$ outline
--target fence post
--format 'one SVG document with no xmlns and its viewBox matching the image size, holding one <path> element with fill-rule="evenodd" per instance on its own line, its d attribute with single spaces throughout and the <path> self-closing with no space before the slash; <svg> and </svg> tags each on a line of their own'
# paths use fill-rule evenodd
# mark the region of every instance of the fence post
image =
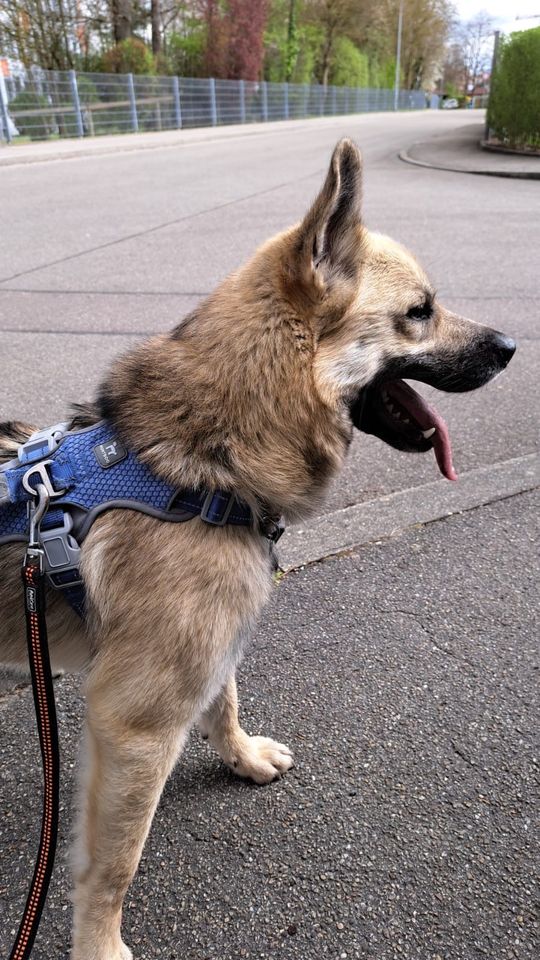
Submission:
<svg viewBox="0 0 540 960">
<path fill-rule="evenodd" d="M 0 126 L 4 133 L 6 141 L 9 144 L 12 138 L 11 136 L 7 108 L 7 93 L 3 76 L 0 75 Z"/>
<path fill-rule="evenodd" d="M 127 76 L 129 100 L 130 104 L 131 124 L 133 132 L 138 132 L 139 128 L 138 121 L 136 100 L 133 74 L 128 72 Z"/>
<path fill-rule="evenodd" d="M 319 111 L 321 116 L 323 116 L 325 112 L 325 105 L 326 89 L 323 85 L 319 85 L 319 89 L 320 109 Z"/>
<path fill-rule="evenodd" d="M 305 117 L 309 116 L 309 97 L 310 89 L 308 84 L 304 84 L 304 115 Z"/>
<path fill-rule="evenodd" d="M 76 121 L 77 131 L 78 137 L 84 137 L 84 128 L 78 89 L 76 71 L 72 69 L 69 72 L 69 76 L 72 99 Z"/>
<path fill-rule="evenodd" d="M 240 111 L 241 123 L 244 124 L 246 123 L 246 115 L 245 92 L 245 83 L 244 79 L 240 79 L 239 82 L 240 106 Z"/>
<path fill-rule="evenodd" d="M 284 101 L 284 119 L 289 119 L 289 86 L 287 82 L 283 83 Z"/>
<path fill-rule="evenodd" d="M 182 129 L 182 122 L 181 107 L 180 96 L 179 81 L 177 76 L 172 77 L 174 109 L 175 123 L 178 129 Z"/>
<path fill-rule="evenodd" d="M 217 126 L 217 110 L 216 93 L 215 78 L 209 78 L 210 103 L 211 115 L 211 122 L 212 126 Z"/>
<path fill-rule="evenodd" d="M 267 86 L 267 82 L 263 80 L 261 84 L 262 96 L 262 118 L 264 122 L 268 122 L 268 109 Z"/>
<path fill-rule="evenodd" d="M 337 90 L 335 85 L 333 85 L 332 88 L 332 111 L 333 115 L 336 115 L 337 109 Z"/>
</svg>

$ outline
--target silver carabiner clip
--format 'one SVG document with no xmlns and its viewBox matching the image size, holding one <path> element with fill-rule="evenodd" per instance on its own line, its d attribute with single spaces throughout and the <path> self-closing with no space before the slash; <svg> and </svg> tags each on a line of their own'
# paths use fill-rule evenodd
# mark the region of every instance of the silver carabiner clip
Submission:
<svg viewBox="0 0 540 960">
<path fill-rule="evenodd" d="M 47 488 L 44 484 L 40 483 L 36 485 L 35 492 L 36 500 L 30 503 L 29 512 L 29 539 L 28 548 L 33 549 L 40 548 L 39 534 L 41 522 L 50 504 L 50 496 Z"/>
<path fill-rule="evenodd" d="M 51 465 L 53 461 L 49 460 L 45 460 L 31 465 L 22 478 L 22 484 L 25 491 L 33 496 L 37 496 L 40 485 L 45 486 L 49 498 L 61 496 L 67 491 L 65 489 L 55 490 L 48 472 L 47 467 Z M 39 477 L 41 481 L 34 486 L 30 483 L 30 478 L 35 477 Z"/>
</svg>

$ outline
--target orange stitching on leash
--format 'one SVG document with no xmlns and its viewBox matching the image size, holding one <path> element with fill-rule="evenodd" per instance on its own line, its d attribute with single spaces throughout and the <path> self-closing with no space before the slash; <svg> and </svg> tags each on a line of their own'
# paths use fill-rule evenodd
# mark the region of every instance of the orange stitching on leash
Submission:
<svg viewBox="0 0 540 960">
<path fill-rule="evenodd" d="M 12 960 L 23 960 L 32 932 L 46 878 L 47 863 L 51 849 L 53 821 L 54 795 L 54 782 L 53 771 L 54 759 L 52 734 L 49 713 L 47 707 L 47 691 L 40 639 L 39 616 L 37 611 L 28 613 L 28 621 L 35 676 L 36 697 L 44 759 L 44 808 L 40 848 L 31 889 L 12 956 Z M 27 586 L 37 587 L 34 571 L 27 565 L 24 570 L 24 578 Z"/>
</svg>

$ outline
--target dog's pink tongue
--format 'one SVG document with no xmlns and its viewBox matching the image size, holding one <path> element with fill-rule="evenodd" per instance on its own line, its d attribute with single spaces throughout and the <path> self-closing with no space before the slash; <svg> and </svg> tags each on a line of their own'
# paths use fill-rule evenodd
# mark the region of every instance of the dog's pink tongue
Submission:
<svg viewBox="0 0 540 960">
<path fill-rule="evenodd" d="M 393 396 L 408 412 L 423 432 L 434 428 L 434 432 L 431 438 L 438 466 L 443 476 L 452 481 L 457 481 L 457 474 L 453 465 L 451 442 L 447 426 L 444 420 L 435 408 L 430 405 L 422 396 L 402 380 L 396 380 L 387 384 L 388 393 Z"/>
</svg>

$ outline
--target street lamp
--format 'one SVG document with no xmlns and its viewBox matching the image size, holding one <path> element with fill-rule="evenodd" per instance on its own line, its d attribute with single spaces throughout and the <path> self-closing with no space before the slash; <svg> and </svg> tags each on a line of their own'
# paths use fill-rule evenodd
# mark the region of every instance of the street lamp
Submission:
<svg viewBox="0 0 540 960">
<path fill-rule="evenodd" d="M 396 60 L 394 94 L 394 110 L 397 111 L 399 104 L 400 78 L 401 43 L 402 39 L 403 8 L 404 0 L 400 0 L 397 37 Z"/>
</svg>

